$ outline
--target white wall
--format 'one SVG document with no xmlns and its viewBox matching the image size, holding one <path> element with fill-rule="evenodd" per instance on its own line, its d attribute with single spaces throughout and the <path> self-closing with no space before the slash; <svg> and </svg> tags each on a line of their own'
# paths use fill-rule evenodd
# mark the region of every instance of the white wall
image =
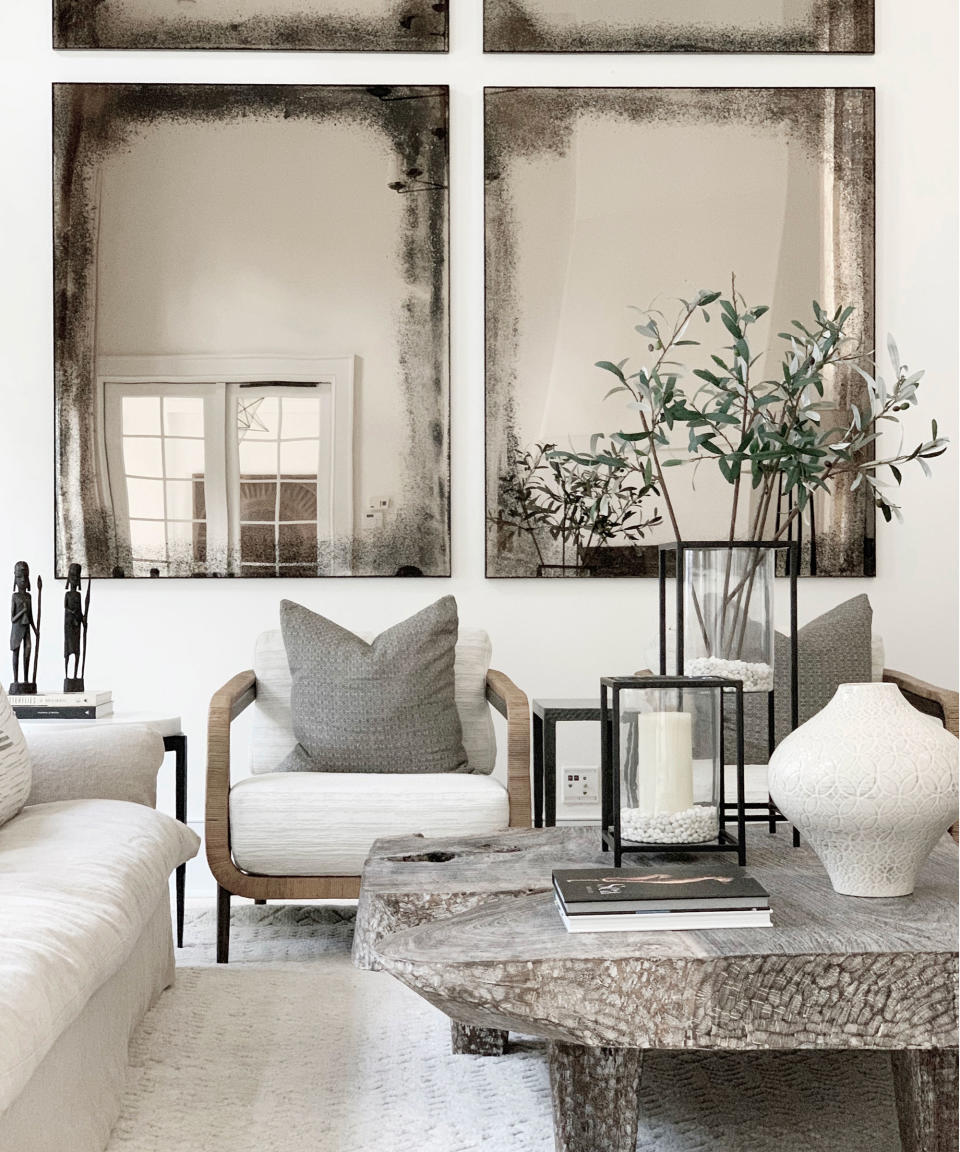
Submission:
<svg viewBox="0 0 960 1152">
<path fill-rule="evenodd" d="M 930 0 L 920 9 L 897 0 L 878 0 L 878 54 L 874 57 L 481 57 L 480 2 L 454 4 L 453 52 L 447 57 L 224 53 L 52 53 L 47 1 L 4 6 L 0 20 L 0 127 L 4 177 L 0 182 L 3 284 L 0 326 L 0 576 L 22 557 L 48 577 L 53 567 L 53 495 L 49 84 L 54 80 L 411 83 L 448 83 L 452 86 L 453 452 L 453 580 L 99 582 L 94 591 L 89 680 L 114 687 L 120 706 L 176 708 L 192 741 L 191 820 L 202 817 L 204 716 L 212 689 L 249 662 L 254 635 L 276 622 L 279 597 L 291 596 L 353 628 L 379 628 L 449 591 L 459 598 L 462 619 L 483 623 L 493 636 L 496 661 L 533 695 L 593 694 L 598 675 L 634 669 L 655 629 L 655 586 L 649 582 L 485 581 L 483 577 L 482 90 L 483 84 L 757 85 L 876 85 L 878 92 L 878 332 L 894 331 L 911 364 L 926 367 L 923 414 L 908 421 L 909 439 L 922 436 L 931 413 L 954 439 L 957 431 L 957 13 L 955 0 Z M 945 685 L 957 685 L 957 447 L 936 466 L 932 482 L 911 474 L 902 498 L 906 524 L 881 531 L 876 580 L 807 581 L 800 587 L 803 620 L 857 591 L 869 591 L 891 664 Z M 49 581 L 42 679 L 55 684 L 59 674 L 60 589 Z M 202 886 L 203 865 L 190 868 L 191 886 Z M 169 770 L 160 803 L 173 807 Z"/>
</svg>

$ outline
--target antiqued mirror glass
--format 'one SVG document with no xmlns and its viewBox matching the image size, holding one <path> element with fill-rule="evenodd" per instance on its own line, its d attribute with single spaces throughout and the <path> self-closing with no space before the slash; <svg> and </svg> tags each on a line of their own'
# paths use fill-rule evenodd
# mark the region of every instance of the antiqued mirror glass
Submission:
<svg viewBox="0 0 960 1152">
<path fill-rule="evenodd" d="M 655 576 L 658 544 L 675 538 L 663 500 L 648 494 L 639 506 L 600 479 L 573 465 L 559 471 L 548 447 L 585 455 L 611 445 L 611 434 L 638 430 L 625 393 L 607 395 L 618 381 L 597 362 L 645 364 L 651 339 L 635 329 L 650 308 L 669 318 L 702 290 L 731 292 L 731 281 L 750 304 L 770 307 L 750 332 L 757 376 L 780 369 L 784 328 L 810 317 L 814 299 L 831 312 L 842 304 L 855 309 L 847 328 L 857 347 L 873 350 L 873 92 L 867 89 L 630 89 L 512 88 L 486 92 L 487 575 L 494 576 Z M 846 480 L 830 496 L 818 492 L 795 529 L 803 556 L 803 573 L 822 575 L 872 575 L 875 569 L 874 504 Z M 726 539 L 731 515 L 730 486 L 709 463 L 668 469 L 677 520 L 684 540 Z M 701 345 L 676 349 L 692 380 L 731 340 L 715 307 L 711 324 L 696 309 L 687 333 Z M 861 378 L 845 363 L 834 375 L 821 419 L 826 422 L 863 394 Z M 762 514 L 772 533 L 791 510 L 773 494 L 761 511 L 754 491 L 740 502 L 737 538 L 750 537 L 753 518 Z M 602 488 L 605 522 L 575 520 Z M 665 456 L 682 459 L 687 451 L 688 428 L 678 426 Z M 524 519 L 534 502 L 550 511 L 534 523 Z M 593 484 L 586 500 L 579 485 Z"/>
<path fill-rule="evenodd" d="M 57 85 L 55 97 L 57 560 L 61 573 L 73 561 L 94 576 L 200 576 L 447 575 L 449 570 L 446 89 L 432 87 L 372 88 L 302 86 Z"/>
<path fill-rule="evenodd" d="M 408 52 L 445 52 L 447 48 L 447 0 L 54 0 L 54 44 L 55 48 L 144 49 L 238 49 Z"/>
<path fill-rule="evenodd" d="M 874 49 L 874 0 L 485 0 L 485 49 L 490 52 L 694 52 L 873 53 Z"/>
</svg>

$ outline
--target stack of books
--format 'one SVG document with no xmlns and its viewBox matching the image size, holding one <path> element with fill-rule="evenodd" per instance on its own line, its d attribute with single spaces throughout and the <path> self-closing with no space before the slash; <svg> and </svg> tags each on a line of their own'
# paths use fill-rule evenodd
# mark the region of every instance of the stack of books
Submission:
<svg viewBox="0 0 960 1152">
<path fill-rule="evenodd" d="M 736 871 L 708 863 L 701 865 L 683 865 L 661 870 L 628 868 L 559 869 L 553 872 L 554 895 L 564 926 L 572 932 L 720 929 L 771 926 L 769 895 L 757 881 L 740 870 Z"/>
<path fill-rule="evenodd" d="M 16 716 L 24 720 L 47 719 L 99 719 L 113 714 L 112 691 L 92 691 L 61 693 L 44 692 L 33 695 L 13 695 L 8 698 Z"/>
</svg>

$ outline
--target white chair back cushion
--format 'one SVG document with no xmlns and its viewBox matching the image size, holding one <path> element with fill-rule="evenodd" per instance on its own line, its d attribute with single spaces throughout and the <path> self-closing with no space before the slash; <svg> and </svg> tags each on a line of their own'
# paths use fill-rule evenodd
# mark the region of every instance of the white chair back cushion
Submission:
<svg viewBox="0 0 960 1152">
<path fill-rule="evenodd" d="M 0 687 L 0 825 L 4 824 L 18 814 L 25 804 L 31 789 L 31 762 L 22 731 L 4 690 Z"/>
<path fill-rule="evenodd" d="M 256 773 L 275 772 L 282 761 L 297 744 L 293 731 L 290 704 L 291 678 L 281 632 L 277 630 L 263 633 L 257 638 L 254 660 L 257 688 L 251 739 L 251 772 Z M 492 653 L 491 643 L 485 630 L 460 627 L 455 658 L 455 699 L 461 723 L 463 740 L 470 773 L 491 773 L 495 767 L 496 745 L 492 719 L 486 697 L 486 677 Z M 371 634 L 360 634 L 367 641 L 374 639 Z"/>
</svg>

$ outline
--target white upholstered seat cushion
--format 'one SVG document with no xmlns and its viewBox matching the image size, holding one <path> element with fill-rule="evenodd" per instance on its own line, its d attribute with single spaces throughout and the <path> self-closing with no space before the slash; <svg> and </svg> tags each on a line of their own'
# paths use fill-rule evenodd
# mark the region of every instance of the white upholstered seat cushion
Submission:
<svg viewBox="0 0 960 1152">
<path fill-rule="evenodd" d="M 453 773 L 428 774 L 292 773 L 261 773 L 239 781 L 231 788 L 229 801 L 232 855 L 239 868 L 253 874 L 322 876 L 327 875 L 358 876 L 372 844 L 379 837 L 421 833 L 427 836 L 485 834 L 505 829 L 510 821 L 507 790 L 491 776 Z"/>
<path fill-rule="evenodd" d="M 281 632 L 277 630 L 261 634 L 255 643 L 254 668 L 257 679 L 257 694 L 253 710 L 250 765 L 252 773 L 272 773 L 296 745 L 290 706 L 291 678 Z M 463 743 L 470 773 L 490 773 L 495 768 L 496 744 L 490 707 L 486 699 L 486 677 L 492 654 L 491 643 L 485 630 L 460 626 L 455 656 L 455 700 L 461 723 Z M 362 633 L 362 638 L 369 641 L 374 637 Z"/>
<path fill-rule="evenodd" d="M 28 806 L 0 829 L 0 1113 L 13 1101 L 64 1029 L 77 1018 L 92 995 L 111 977 L 130 954 L 164 892 L 174 868 L 197 853 L 200 839 L 187 827 L 148 807 L 123 801 L 83 799 Z"/>
</svg>

